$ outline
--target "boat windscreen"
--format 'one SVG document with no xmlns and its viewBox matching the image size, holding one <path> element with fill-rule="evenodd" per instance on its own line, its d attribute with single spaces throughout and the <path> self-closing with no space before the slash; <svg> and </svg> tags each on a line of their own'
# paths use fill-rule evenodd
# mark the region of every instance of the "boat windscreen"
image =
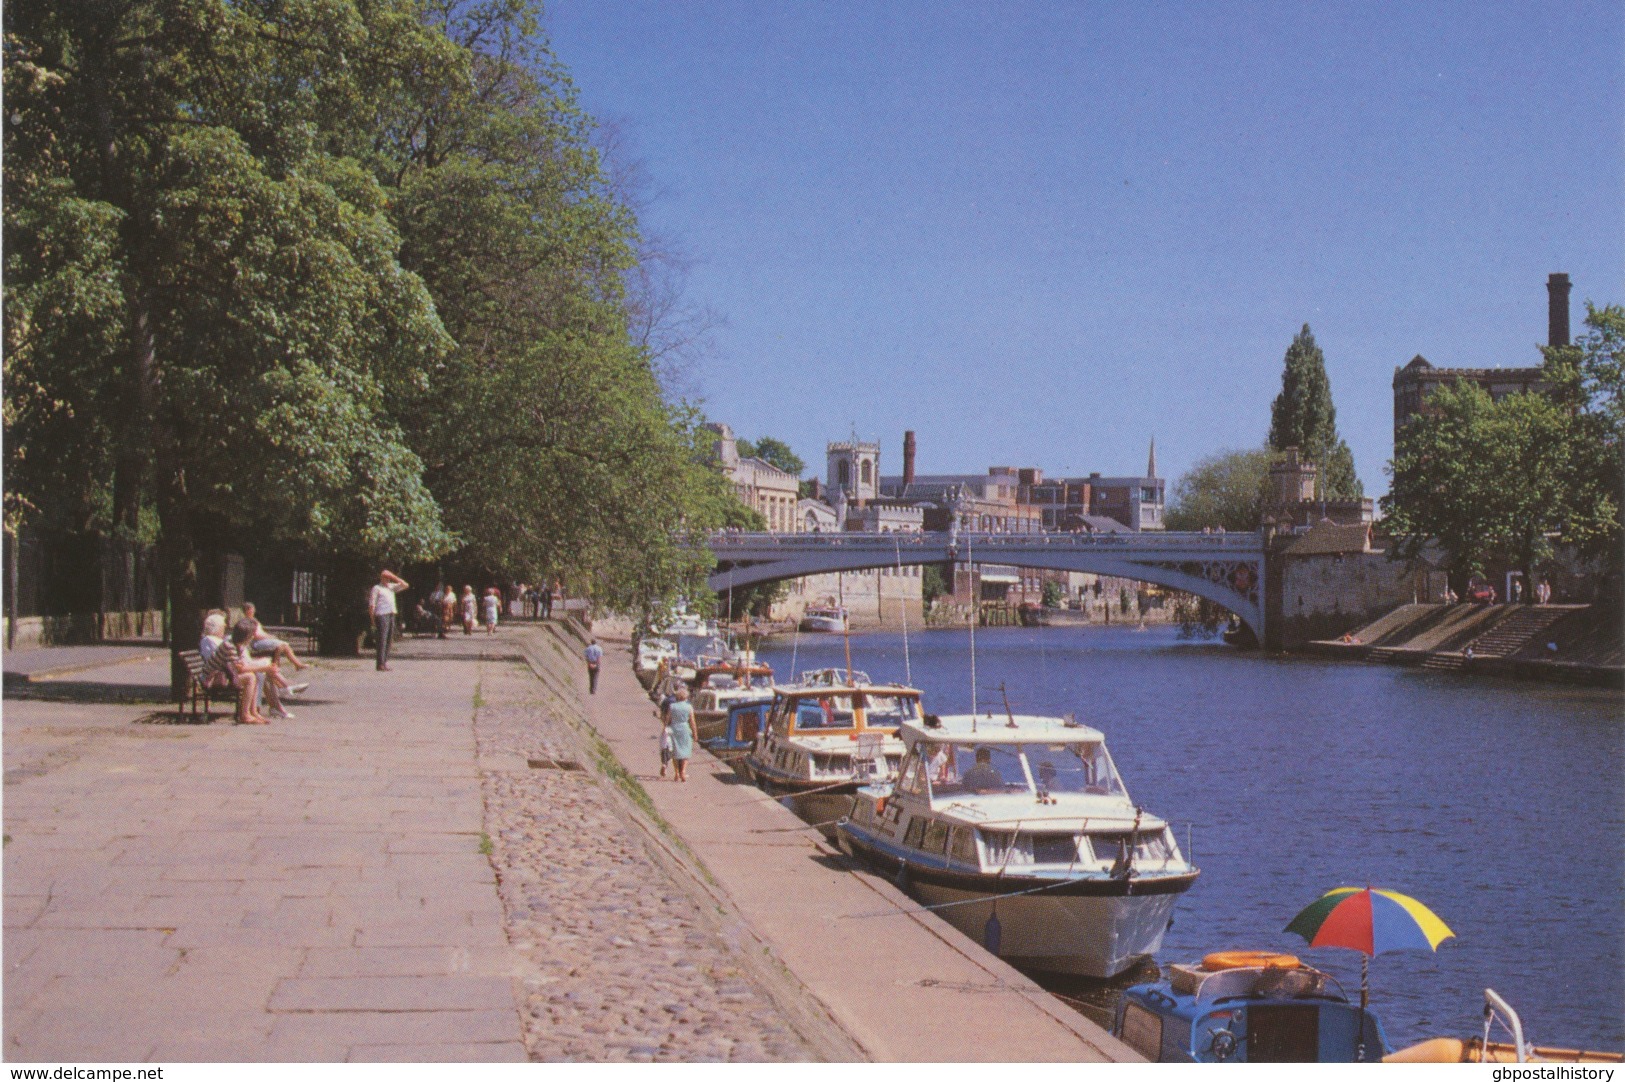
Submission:
<svg viewBox="0 0 1625 1082">
<path fill-rule="evenodd" d="M 918 704 L 914 698 L 903 696 L 866 694 L 865 699 L 866 710 L 865 723 L 868 728 L 894 728 L 900 726 L 903 722 L 915 719 L 918 715 Z"/>
<path fill-rule="evenodd" d="M 933 796 L 1020 791 L 1030 788 L 1021 760 L 1021 748 L 1017 745 L 982 744 L 973 746 L 944 744 L 923 753 L 930 768 Z"/>
<path fill-rule="evenodd" d="M 854 724 L 854 713 L 851 697 L 846 695 L 834 696 L 822 696 L 816 699 L 803 699 L 796 705 L 795 726 L 798 731 L 814 731 L 822 729 L 840 729 L 851 728 Z"/>
<path fill-rule="evenodd" d="M 1051 745 L 1028 745 L 1025 749 L 1032 772 L 1039 789 L 1053 793 L 1077 793 L 1125 796 L 1123 786 L 1102 744 L 1067 743 Z"/>
</svg>

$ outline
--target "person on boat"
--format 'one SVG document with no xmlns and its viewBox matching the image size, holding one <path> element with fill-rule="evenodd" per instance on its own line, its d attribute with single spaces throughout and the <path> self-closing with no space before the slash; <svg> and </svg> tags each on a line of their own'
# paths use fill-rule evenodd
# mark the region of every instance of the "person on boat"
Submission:
<svg viewBox="0 0 1625 1082">
<path fill-rule="evenodd" d="M 688 701 L 688 689 L 680 686 L 676 691 L 676 698 L 668 710 L 666 730 L 670 737 L 672 758 L 674 766 L 674 782 L 687 782 L 687 764 L 692 755 L 693 739 L 693 707 Z"/>
<path fill-rule="evenodd" d="M 985 747 L 978 747 L 975 752 L 975 763 L 964 775 L 962 781 L 966 788 L 976 792 L 991 791 L 1002 791 L 1004 787 L 1004 779 L 991 762 L 991 750 Z"/>
<path fill-rule="evenodd" d="M 957 780 L 954 773 L 954 761 L 949 744 L 938 744 L 934 753 L 927 762 L 932 783 L 938 785 L 949 784 Z"/>
</svg>

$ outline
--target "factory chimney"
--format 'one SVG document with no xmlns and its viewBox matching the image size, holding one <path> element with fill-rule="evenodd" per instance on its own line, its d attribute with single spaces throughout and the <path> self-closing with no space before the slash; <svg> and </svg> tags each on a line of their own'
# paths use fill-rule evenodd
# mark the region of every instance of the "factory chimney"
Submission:
<svg viewBox="0 0 1625 1082">
<path fill-rule="evenodd" d="M 905 490 L 914 484 L 915 478 L 916 444 L 915 432 L 905 430 L 903 448 L 903 475 L 902 482 Z"/>
<path fill-rule="evenodd" d="M 1569 300 L 1571 285 L 1568 275 L 1564 273 L 1554 273 L 1549 275 L 1548 285 L 1549 299 L 1549 347 L 1566 346 L 1570 344 L 1570 319 Z"/>
</svg>

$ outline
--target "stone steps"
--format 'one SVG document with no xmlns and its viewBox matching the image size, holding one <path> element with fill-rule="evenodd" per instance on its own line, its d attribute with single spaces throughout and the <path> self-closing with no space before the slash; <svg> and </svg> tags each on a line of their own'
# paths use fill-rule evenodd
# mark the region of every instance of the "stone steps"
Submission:
<svg viewBox="0 0 1625 1082">
<path fill-rule="evenodd" d="M 1464 649 L 1471 649 L 1476 657 L 1506 657 L 1524 648 L 1541 632 L 1568 614 L 1568 609 L 1531 606 L 1525 606 L 1499 622 L 1483 634 L 1476 637 Z"/>
</svg>

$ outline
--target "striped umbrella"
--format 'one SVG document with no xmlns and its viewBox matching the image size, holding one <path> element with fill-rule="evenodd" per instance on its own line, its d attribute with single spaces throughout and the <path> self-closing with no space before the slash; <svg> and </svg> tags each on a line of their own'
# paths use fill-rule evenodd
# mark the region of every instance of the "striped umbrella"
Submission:
<svg viewBox="0 0 1625 1082">
<path fill-rule="evenodd" d="M 1304 909 L 1284 929 L 1302 936 L 1310 947 L 1341 947 L 1362 952 L 1362 972 L 1361 1007 L 1368 1004 L 1368 962 L 1370 957 L 1392 950 L 1413 949 L 1435 950 L 1444 939 L 1453 937 L 1454 933 L 1439 917 L 1417 900 L 1393 891 L 1368 888 L 1339 888 L 1329 891 Z"/>
</svg>

